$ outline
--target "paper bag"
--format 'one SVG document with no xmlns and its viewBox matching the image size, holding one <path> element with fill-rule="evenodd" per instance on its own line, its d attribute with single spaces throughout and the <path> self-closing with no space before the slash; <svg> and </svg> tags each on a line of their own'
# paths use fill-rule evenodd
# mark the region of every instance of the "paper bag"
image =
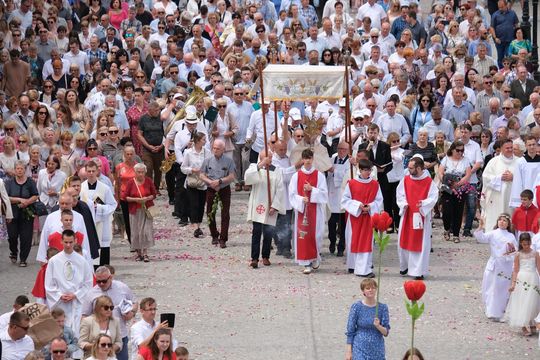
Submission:
<svg viewBox="0 0 540 360">
<path fill-rule="evenodd" d="M 54 338 L 62 335 L 62 331 L 54 319 L 50 314 L 49 310 L 45 304 L 29 303 L 19 310 L 30 317 L 30 327 L 27 334 L 31 337 L 34 342 L 36 350 L 39 350 L 46 345 Z"/>
<path fill-rule="evenodd" d="M 414 213 L 413 214 L 413 229 L 416 230 L 423 229 L 423 219 L 420 213 L 416 212 Z"/>
</svg>

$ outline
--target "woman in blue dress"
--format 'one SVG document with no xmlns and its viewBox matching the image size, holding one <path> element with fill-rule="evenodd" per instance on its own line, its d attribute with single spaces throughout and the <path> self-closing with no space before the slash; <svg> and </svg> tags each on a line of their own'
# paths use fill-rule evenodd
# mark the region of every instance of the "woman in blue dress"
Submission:
<svg viewBox="0 0 540 360">
<path fill-rule="evenodd" d="M 377 283 L 374 279 L 363 279 L 359 287 L 364 295 L 364 299 L 353 304 L 350 311 L 348 320 L 346 336 L 347 336 L 347 349 L 346 360 L 385 360 L 385 355 L 384 339 L 388 334 L 390 329 L 388 308 L 386 304 L 379 303 L 378 314 L 380 318 L 375 318 Z"/>
</svg>

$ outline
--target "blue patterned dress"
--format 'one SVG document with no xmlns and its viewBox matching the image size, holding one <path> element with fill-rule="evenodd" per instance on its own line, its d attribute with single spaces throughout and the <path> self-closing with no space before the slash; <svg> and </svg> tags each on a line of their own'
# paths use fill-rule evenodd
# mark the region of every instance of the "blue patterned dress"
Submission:
<svg viewBox="0 0 540 360">
<path fill-rule="evenodd" d="M 360 300 L 352 305 L 349 315 L 347 326 L 347 344 L 352 344 L 352 360 L 385 360 L 385 354 L 384 337 L 375 327 L 373 323 L 375 316 L 375 306 L 371 307 L 363 304 Z M 379 317 L 381 325 L 390 330 L 388 309 L 387 304 L 379 303 Z"/>
</svg>

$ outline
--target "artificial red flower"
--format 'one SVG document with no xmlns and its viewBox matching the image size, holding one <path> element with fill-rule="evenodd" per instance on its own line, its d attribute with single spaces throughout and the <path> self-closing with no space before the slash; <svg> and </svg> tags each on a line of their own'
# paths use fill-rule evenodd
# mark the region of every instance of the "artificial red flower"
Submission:
<svg viewBox="0 0 540 360">
<path fill-rule="evenodd" d="M 372 225 L 375 230 L 382 232 L 386 231 L 392 223 L 392 219 L 388 213 L 384 211 L 379 214 L 380 213 L 375 213 L 372 217 Z"/>
<path fill-rule="evenodd" d="M 404 288 L 407 298 L 412 301 L 417 301 L 422 297 L 426 290 L 426 286 L 424 282 L 421 280 L 414 280 L 410 281 L 405 281 L 404 284 Z"/>
</svg>

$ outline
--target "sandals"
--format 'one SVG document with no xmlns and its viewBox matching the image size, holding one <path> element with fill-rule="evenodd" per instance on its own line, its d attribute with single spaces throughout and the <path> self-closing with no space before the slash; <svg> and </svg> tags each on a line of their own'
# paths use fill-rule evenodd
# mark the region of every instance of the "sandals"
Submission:
<svg viewBox="0 0 540 360">
<path fill-rule="evenodd" d="M 453 242 L 457 244 L 458 243 L 460 243 L 460 239 L 459 236 L 454 236 L 453 238 Z"/>
<path fill-rule="evenodd" d="M 444 231 L 443 236 L 445 241 L 450 241 L 450 232 L 448 231 Z"/>
<path fill-rule="evenodd" d="M 135 257 L 135 261 L 139 262 L 142 261 L 143 261 L 143 256 L 139 255 L 137 255 L 136 259 Z"/>
<path fill-rule="evenodd" d="M 144 255 L 143 257 L 143 261 L 146 263 L 150 262 L 150 260 L 148 256 L 149 255 Z"/>
</svg>

